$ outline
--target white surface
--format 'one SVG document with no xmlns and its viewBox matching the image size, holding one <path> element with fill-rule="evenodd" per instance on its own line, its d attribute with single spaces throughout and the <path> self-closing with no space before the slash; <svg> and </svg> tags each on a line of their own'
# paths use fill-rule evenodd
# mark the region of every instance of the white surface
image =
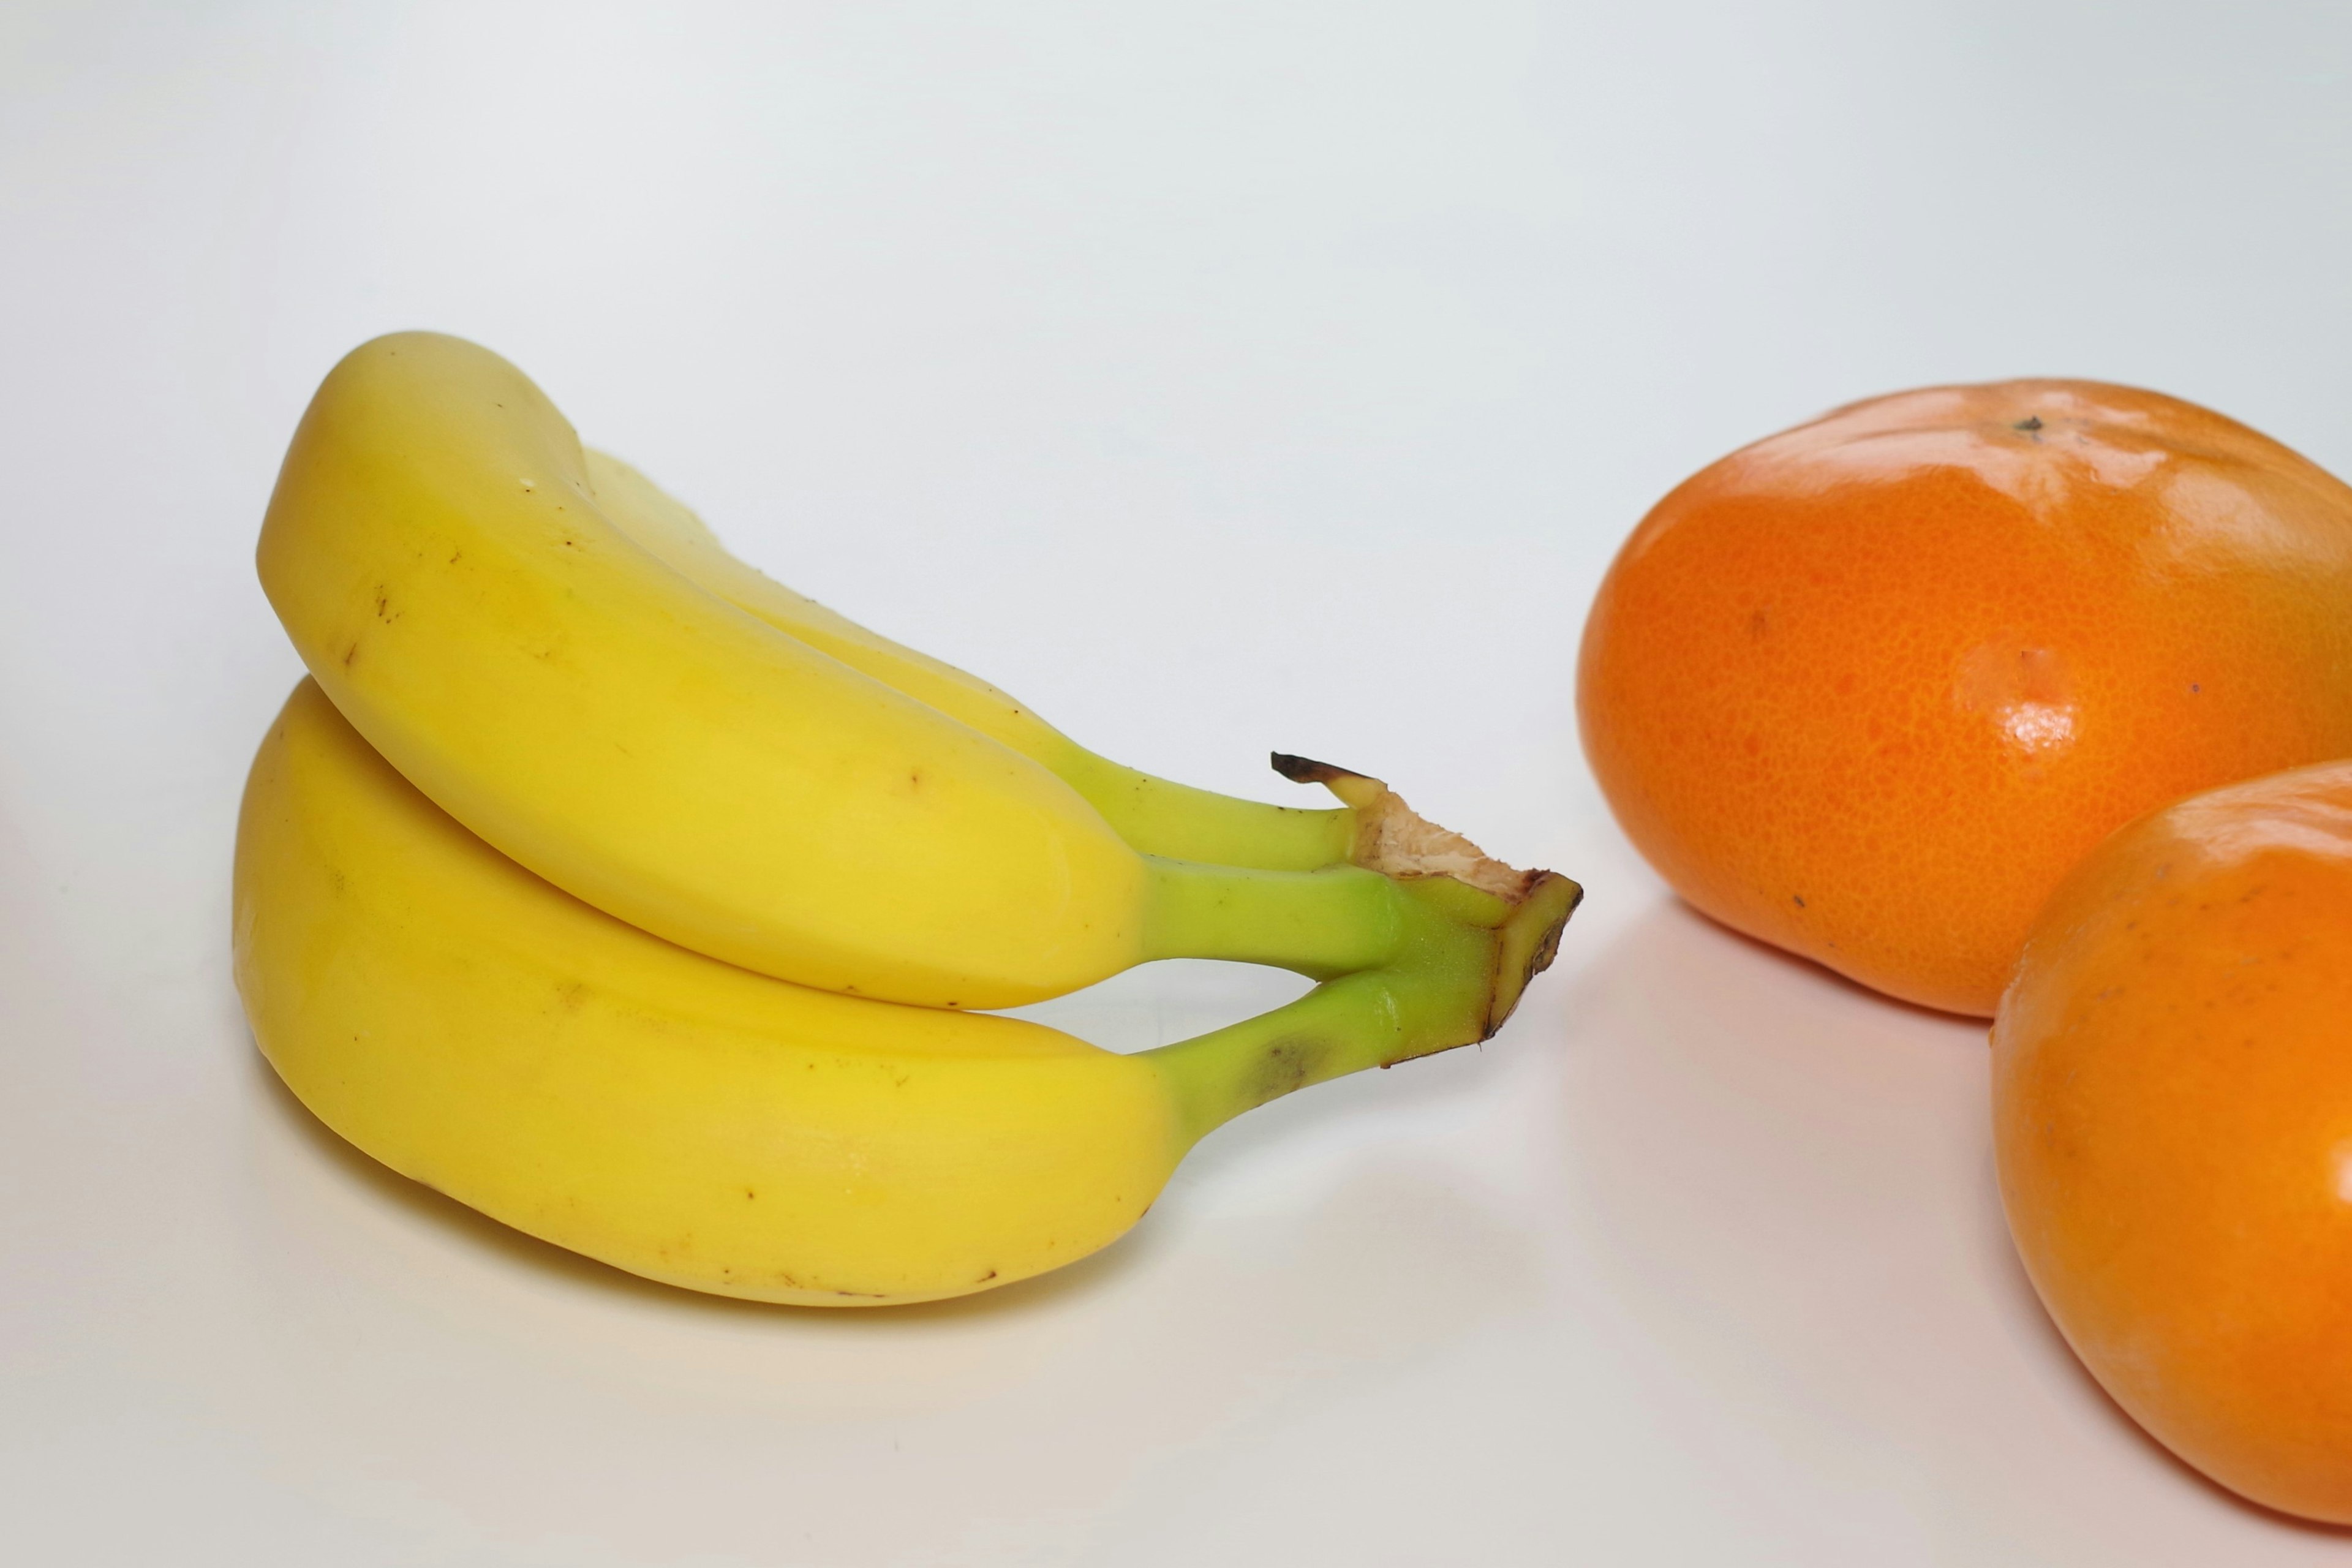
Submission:
<svg viewBox="0 0 2352 1568">
<path fill-rule="evenodd" d="M 2299 1563 L 2342 1560 L 2347 1542 L 2242 1508 L 2165 1458 L 2097 1395 L 2045 1325 L 2011 1257 L 1990 1179 L 1980 1030 L 1887 1005 L 1715 931 L 1670 902 L 1616 836 L 1577 761 L 1569 701 L 1576 626 L 1609 552 L 1651 499 L 1715 454 L 1848 397 L 1924 381 L 2056 372 L 2153 384 L 2246 417 L 2340 470 L 2352 467 L 2352 17 L 2336 5 L 1952 4 L 895 6 L 14 5 L 0 10 L 0 1537 L 12 1562 L 281 1564 Z M 226 865 L 243 764 L 298 669 L 252 580 L 248 552 L 279 450 L 317 376 L 362 337 L 412 324 L 475 335 L 525 365 L 584 430 L 688 497 L 743 552 L 850 613 L 992 677 L 1109 753 L 1194 782 L 1290 799 L 1260 761 L 1276 745 L 1376 771 L 1509 858 L 1569 868 L 1592 889 L 1557 968 L 1496 1043 L 1283 1100 L 1211 1139 L 1131 1239 L 1065 1274 L 961 1304 L 854 1317 L 740 1307 L 648 1286 L 509 1235 L 343 1151 L 280 1091 L 251 1050 L 226 975 Z M 1172 965 L 1048 1010 L 1108 1044 L 1150 1044 L 1274 1001 L 1280 978 Z"/>
</svg>

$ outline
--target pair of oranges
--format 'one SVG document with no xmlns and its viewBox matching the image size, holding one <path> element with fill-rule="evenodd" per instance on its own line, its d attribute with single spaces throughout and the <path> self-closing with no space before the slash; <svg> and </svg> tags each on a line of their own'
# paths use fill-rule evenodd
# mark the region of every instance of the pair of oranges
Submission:
<svg viewBox="0 0 2352 1568">
<path fill-rule="evenodd" d="M 2076 1352 L 2121 1405 L 2184 1458 L 2256 1501 L 2315 1519 L 2352 1523 L 2352 488 L 2248 427 L 2179 400 L 2109 384 L 2037 380 L 1915 392 L 1858 404 L 1731 455 L 1675 489 L 1634 531 L 1605 579 L 1584 633 L 1578 700 L 1588 759 L 1628 835 L 1679 893 L 1716 919 L 1902 999 L 1962 1014 L 1992 1015 L 1998 1170 L 2013 1234 L 2035 1286 Z"/>
</svg>

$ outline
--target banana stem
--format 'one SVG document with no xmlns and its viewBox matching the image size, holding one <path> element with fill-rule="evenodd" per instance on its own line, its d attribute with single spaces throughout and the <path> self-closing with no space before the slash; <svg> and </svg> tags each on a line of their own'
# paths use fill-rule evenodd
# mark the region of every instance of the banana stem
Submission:
<svg viewBox="0 0 2352 1568">
<path fill-rule="evenodd" d="M 1310 809 L 1274 805 L 1226 795 L 1165 780 L 1112 762 L 1066 741 L 1054 756 L 1039 758 L 1092 805 L 1129 846 L 1144 855 L 1225 866 L 1305 872 L 1348 860 L 1356 835 L 1354 813 L 1346 807 Z"/>
<path fill-rule="evenodd" d="M 1170 1080 L 1186 1143 L 1247 1110 L 1309 1084 L 1484 1040 L 1502 1026 L 1533 975 L 1548 965 L 1582 889 L 1565 878 L 1545 873 L 1496 922 L 1473 923 L 1461 918 L 1459 885 L 1401 884 L 1433 919 L 1414 921 L 1398 951 L 1382 965 L 1326 981 L 1303 998 L 1256 1017 L 1144 1054 Z"/>
<path fill-rule="evenodd" d="M 1341 864 L 1309 872 L 1265 870 L 1146 858 L 1150 886 L 1143 945 L 1145 958 L 1201 957 L 1273 965 L 1322 979 L 1387 963 L 1415 929 L 1431 919 L 1397 882 L 1378 873 Z"/>
</svg>

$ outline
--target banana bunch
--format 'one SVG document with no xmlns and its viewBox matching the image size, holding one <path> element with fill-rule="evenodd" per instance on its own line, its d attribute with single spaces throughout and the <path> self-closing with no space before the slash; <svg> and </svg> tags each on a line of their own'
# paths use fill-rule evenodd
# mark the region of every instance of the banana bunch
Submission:
<svg viewBox="0 0 2352 1568">
<path fill-rule="evenodd" d="M 1152 778 L 1091 754 L 985 682 L 868 632 L 736 562 L 694 516 L 623 463 L 586 450 L 540 390 L 499 357 L 458 339 L 409 332 L 363 344 L 329 374 L 295 433 L 257 552 L 263 586 L 310 669 L 260 748 L 240 816 L 234 902 L 236 980 L 258 1043 L 291 1089 L 334 1130 L 388 1165 L 529 1233 L 658 1280 L 750 1299 L 830 1306 L 923 1300 L 986 1289 L 1059 1266 L 1109 1243 L 1139 1218 L 1192 1142 L 1232 1116 L 1310 1082 L 1486 1038 L 1547 962 L 1580 890 L 1554 873 L 1516 871 L 1414 814 L 1379 781 L 1290 757 L 1276 766 L 1339 797 L 1320 812 L 1260 805 Z M 1146 961 L 1179 955 L 1275 963 L 1320 982 L 1287 1007 L 1160 1050 L 1120 1056 L 1032 1023 L 978 1013 L 1062 994 Z"/>
</svg>

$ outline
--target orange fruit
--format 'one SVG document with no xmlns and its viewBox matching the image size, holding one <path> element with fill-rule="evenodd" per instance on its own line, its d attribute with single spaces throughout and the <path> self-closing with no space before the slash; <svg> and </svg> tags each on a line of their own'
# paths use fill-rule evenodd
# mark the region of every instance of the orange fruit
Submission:
<svg viewBox="0 0 2352 1568">
<path fill-rule="evenodd" d="M 2232 786 L 2183 802 L 2119 832 L 2067 878 L 2035 925 L 1993 1028 L 1997 1166 L 2013 1237 L 2036 1289 L 2074 1349 L 2116 1400 L 2159 1440 L 2218 1481 L 2271 1508 L 2352 1524 L 2352 763 L 2336 763 Z"/>
<path fill-rule="evenodd" d="M 2286 447 L 2216 413 L 2154 393 L 2095 383 L 2043 380 L 1927 389 L 1857 403 L 1732 454 L 1684 482 L 1644 518 L 1610 569 L 1585 627 L 1578 705 L 1587 757 L 1627 835 L 1675 889 L 1711 917 L 1897 997 L 1957 1013 L 1990 1014 L 2037 909 L 2073 863 L 2119 825 L 2189 792 L 2352 752 L 2352 489 Z"/>
</svg>

